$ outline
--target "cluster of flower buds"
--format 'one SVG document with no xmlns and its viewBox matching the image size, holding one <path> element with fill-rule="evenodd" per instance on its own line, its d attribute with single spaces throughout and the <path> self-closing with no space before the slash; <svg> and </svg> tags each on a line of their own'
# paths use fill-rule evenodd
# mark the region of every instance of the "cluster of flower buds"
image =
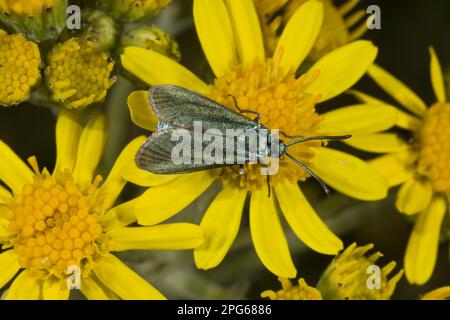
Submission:
<svg viewBox="0 0 450 320">
<path fill-rule="evenodd" d="M 40 0 L 27 1 L 9 0 L 0 0 L 0 106 L 12 106 L 28 100 L 33 104 L 75 109 L 82 109 L 90 105 L 102 102 L 117 78 L 124 70 L 116 66 L 115 61 L 119 61 L 119 56 L 125 46 L 138 46 L 153 50 L 176 60 L 181 59 L 177 43 L 164 31 L 152 25 L 151 19 L 169 4 L 171 0 L 128 0 L 96 1 Z"/>
</svg>

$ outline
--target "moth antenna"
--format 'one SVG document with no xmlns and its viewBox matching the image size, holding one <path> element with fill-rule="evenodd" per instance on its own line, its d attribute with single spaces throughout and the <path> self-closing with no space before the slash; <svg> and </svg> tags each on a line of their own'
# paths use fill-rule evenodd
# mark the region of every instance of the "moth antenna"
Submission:
<svg viewBox="0 0 450 320">
<path fill-rule="evenodd" d="M 321 179 L 319 176 L 318 176 L 310 169 L 300 161 L 288 153 L 286 151 L 285 155 L 297 164 L 302 168 L 309 174 L 318 182 L 324 191 L 327 197 L 331 196 L 330 195 L 330 190 L 327 186 Z"/>
<path fill-rule="evenodd" d="M 320 140 L 344 140 L 348 139 L 352 137 L 352 135 L 344 135 L 340 136 L 313 136 L 307 137 L 300 139 L 287 143 L 286 142 L 286 147 L 300 143 L 309 141 Z"/>
</svg>

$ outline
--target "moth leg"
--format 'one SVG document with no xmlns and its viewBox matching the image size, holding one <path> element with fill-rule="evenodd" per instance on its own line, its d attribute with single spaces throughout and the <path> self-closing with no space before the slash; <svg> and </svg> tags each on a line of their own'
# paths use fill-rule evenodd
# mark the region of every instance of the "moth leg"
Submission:
<svg viewBox="0 0 450 320">
<path fill-rule="evenodd" d="M 239 170 L 236 170 L 235 166 L 231 166 L 231 168 L 236 174 L 243 175 L 245 173 L 245 169 L 244 164 L 240 164 L 239 166 Z"/>
<path fill-rule="evenodd" d="M 238 171 L 234 165 L 229 167 L 237 174 L 239 174 L 239 169 Z"/>
<path fill-rule="evenodd" d="M 257 122 L 258 124 L 261 117 L 261 115 L 257 112 L 253 110 L 243 109 L 240 108 L 237 102 L 237 98 L 232 95 L 228 95 L 231 96 L 234 102 L 234 106 L 239 112 L 240 113 L 248 113 L 256 115 L 256 116 L 253 121 Z"/>
</svg>

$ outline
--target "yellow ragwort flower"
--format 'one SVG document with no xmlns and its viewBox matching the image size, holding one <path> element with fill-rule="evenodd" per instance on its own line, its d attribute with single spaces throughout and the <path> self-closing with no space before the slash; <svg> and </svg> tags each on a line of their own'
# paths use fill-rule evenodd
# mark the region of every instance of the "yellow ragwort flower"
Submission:
<svg viewBox="0 0 450 320">
<path fill-rule="evenodd" d="M 104 115 L 94 116 L 84 127 L 79 116 L 67 111 L 62 111 L 58 118 L 56 129 L 57 160 L 53 174 L 46 169 L 40 170 L 36 158 L 32 157 L 28 160 L 33 170 L 29 169 L 5 143 L 0 140 L 0 179 L 9 189 L 0 186 L 0 242 L 3 250 L 0 254 L 0 289 L 18 274 L 6 292 L 6 299 L 68 299 L 70 292 L 66 279 L 66 273 L 80 277 L 81 292 L 89 299 L 164 299 L 163 295 L 130 269 L 111 253 L 117 251 L 151 249 L 189 249 L 202 244 L 202 232 L 197 225 L 181 223 L 168 224 L 149 227 L 127 227 L 136 221 L 134 210 L 139 197 L 113 207 L 126 182 L 121 175 L 125 169 L 145 179 L 134 165 L 133 158 L 145 138 L 140 136 L 127 145 L 118 158 L 105 182 L 101 185 L 102 177 L 93 175 L 101 157 L 106 139 L 106 123 Z"/>
<path fill-rule="evenodd" d="M 41 15 L 42 11 L 46 10 L 47 8 L 51 8 L 61 1 L 57 0 L 31 0 L 27 1 L 19 0 L 0 0 L 0 10 L 5 11 L 9 13 L 14 13 L 18 15 L 25 16 L 31 16 L 33 17 Z"/>
<path fill-rule="evenodd" d="M 341 253 L 335 257 L 322 275 L 318 283 L 317 288 L 322 294 L 323 298 L 327 300 L 386 300 L 390 298 L 403 274 L 403 269 L 389 279 L 389 275 L 397 265 L 393 260 L 382 268 L 377 266 L 376 261 L 383 255 L 379 252 L 376 252 L 367 257 L 366 253 L 374 247 L 373 244 L 359 247 L 354 243 Z"/>
<path fill-rule="evenodd" d="M 23 33 L 28 39 L 39 42 L 51 39 L 56 39 L 66 24 L 67 15 L 66 11 L 68 6 L 67 0 L 0 0 L 0 21 L 17 33 Z"/>
<path fill-rule="evenodd" d="M 404 260 L 406 277 L 410 283 L 423 284 L 431 277 L 437 256 L 441 225 L 449 204 L 450 192 L 450 143 L 450 102 L 447 101 L 441 68 L 434 50 L 430 48 L 431 61 L 430 66 L 431 81 L 437 99 L 436 103 L 428 107 L 415 93 L 404 84 L 379 66 L 373 65 L 368 72 L 369 76 L 404 108 L 410 112 L 398 109 L 397 126 L 410 132 L 410 137 L 406 141 L 394 133 L 385 133 L 360 137 L 352 142 L 367 151 L 383 153 L 390 153 L 374 160 L 372 165 L 385 176 L 390 186 L 401 185 L 397 195 L 396 206 L 400 212 L 409 215 L 417 215 L 414 228 L 411 234 L 407 247 Z M 386 106 L 389 104 L 359 92 L 354 94 L 365 102 Z"/>
<path fill-rule="evenodd" d="M 292 282 L 288 279 L 284 278 L 278 278 L 283 288 L 277 291 L 267 290 L 261 293 L 261 298 L 268 298 L 271 300 L 322 300 L 322 296 L 320 292 L 316 288 L 308 286 L 306 282 L 303 278 L 299 278 L 297 286 L 293 286 Z"/>
<path fill-rule="evenodd" d="M 36 85 L 40 78 L 40 69 L 41 61 L 39 48 L 36 43 L 26 40 L 24 36 L 20 34 L 9 35 L 4 31 L 0 29 L 0 105 L 5 106 L 9 106 L 17 104 L 28 99 L 30 94 L 31 88 Z"/>
<path fill-rule="evenodd" d="M 421 297 L 421 300 L 450 300 L 450 286 L 446 286 L 431 291 L 425 294 Z"/>
<path fill-rule="evenodd" d="M 123 67 L 150 85 L 175 84 L 204 94 L 230 108 L 235 108 L 231 95 L 235 97 L 241 108 L 253 110 L 261 114 L 261 122 L 270 129 L 278 129 L 290 135 L 345 134 L 373 133 L 392 126 L 395 121 L 395 110 L 390 107 L 380 108 L 352 106 L 320 115 L 316 112 L 315 105 L 338 95 L 350 87 L 361 78 L 375 58 L 378 49 L 367 41 L 357 41 L 342 47 L 319 60 L 308 72 L 297 78 L 294 73 L 310 51 L 319 32 L 323 14 L 323 4 L 319 1 L 309 1 L 298 9 L 286 27 L 273 57 L 266 57 L 263 40 L 255 8 L 251 0 L 194 0 L 194 19 L 199 38 L 208 61 L 216 76 L 215 82 L 208 85 L 188 70 L 165 56 L 142 48 L 128 47 L 122 56 Z M 243 176 L 229 168 L 205 171 L 182 175 L 156 176 L 154 186 L 143 195 L 153 199 L 151 204 L 158 206 L 157 215 L 138 215 L 139 222 L 149 226 L 174 215 L 186 207 L 205 191 L 215 181 L 221 181 L 223 186 L 203 217 L 201 225 L 206 234 L 206 243 L 194 252 L 197 268 L 207 269 L 217 266 L 223 259 L 237 235 L 246 197 L 250 194 L 250 230 L 257 254 L 266 267 L 275 274 L 284 278 L 294 278 L 296 273 L 277 211 L 277 203 L 290 226 L 301 240 L 319 253 L 335 255 L 342 247 L 342 242 L 326 226 L 306 199 L 296 183 L 305 181 L 310 176 L 287 159 L 280 159 L 280 171 L 271 177 L 272 197 L 267 196 L 266 177 L 259 175 L 259 165 L 247 165 Z M 384 179 L 365 162 L 349 154 L 326 147 L 316 142 L 297 145 L 292 151 L 295 157 L 311 166 L 324 181 L 337 190 L 358 199 L 371 200 L 385 198 L 387 189 Z M 137 91 L 129 96 L 129 106 L 132 118 L 137 125 L 154 131 L 156 120 L 148 104 L 146 91 Z M 142 200 L 139 206 L 143 210 L 150 204 Z"/>
<path fill-rule="evenodd" d="M 94 103 L 103 101 L 109 89 L 116 80 L 110 76 L 114 66 L 114 63 L 106 52 L 98 51 L 94 43 L 90 41 L 81 41 L 75 38 L 57 45 L 53 48 L 48 57 L 48 66 L 45 73 L 47 82 L 52 94 L 52 99 L 70 109 L 80 109 Z"/>
<path fill-rule="evenodd" d="M 19 15 L 24 16 L 39 16 L 42 12 L 48 8 L 54 7 L 61 0 L 30 0 L 26 1 L 20 0 L 0 0 L 0 10 Z"/>
<path fill-rule="evenodd" d="M 361 37 L 367 29 L 364 19 L 365 13 L 364 9 L 351 12 L 359 2 L 361 0 L 346 0 L 341 6 L 336 6 L 332 0 L 321 0 L 324 6 L 323 23 L 319 34 L 313 47 L 308 56 L 311 60 L 316 61 L 327 53 L 337 48 Z M 276 48 L 279 37 L 289 21 L 299 7 L 308 0 L 254 0 L 260 21 L 265 41 L 265 47 L 268 54 L 273 54 Z"/>
</svg>

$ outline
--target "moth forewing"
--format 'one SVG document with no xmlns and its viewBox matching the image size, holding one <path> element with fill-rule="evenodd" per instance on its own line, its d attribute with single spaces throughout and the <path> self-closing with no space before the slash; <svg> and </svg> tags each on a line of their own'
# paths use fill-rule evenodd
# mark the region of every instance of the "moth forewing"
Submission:
<svg viewBox="0 0 450 320">
<path fill-rule="evenodd" d="M 153 86 L 149 91 L 149 102 L 155 114 L 161 122 L 167 123 L 174 127 L 185 128 L 193 127 L 195 121 L 201 121 L 204 129 L 213 128 L 218 129 L 223 132 L 227 129 L 250 129 L 255 128 L 256 123 L 252 120 L 245 117 L 241 114 L 229 109 L 218 103 L 198 93 L 173 85 L 162 85 L 158 86 Z"/>
</svg>

